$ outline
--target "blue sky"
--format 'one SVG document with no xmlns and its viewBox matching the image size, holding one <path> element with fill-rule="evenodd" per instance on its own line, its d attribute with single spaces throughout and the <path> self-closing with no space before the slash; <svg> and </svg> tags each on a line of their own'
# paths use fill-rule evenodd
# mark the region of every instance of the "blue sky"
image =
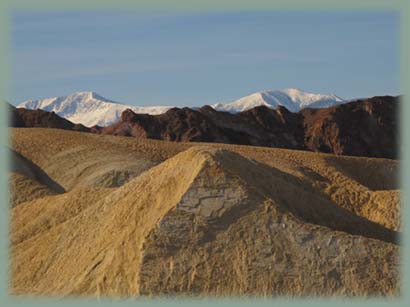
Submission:
<svg viewBox="0 0 410 307">
<path fill-rule="evenodd" d="M 135 105 L 177 105 L 198 106 L 210 103 L 233 100 L 256 91 L 273 89 L 296 88 L 317 93 L 333 93 L 347 99 L 357 97 L 391 94 L 399 94 L 399 16 L 393 12 L 301 12 L 297 11 L 201 12 L 119 11 L 79 11 L 15 12 L 12 17 L 11 34 L 11 102 L 16 104 L 24 100 L 66 95 L 76 91 L 94 91 L 109 99 Z"/>
</svg>

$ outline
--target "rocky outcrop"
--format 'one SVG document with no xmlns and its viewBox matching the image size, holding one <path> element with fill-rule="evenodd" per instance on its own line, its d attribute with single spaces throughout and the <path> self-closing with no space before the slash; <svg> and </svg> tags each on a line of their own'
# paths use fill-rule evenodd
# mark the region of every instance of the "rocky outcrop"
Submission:
<svg viewBox="0 0 410 307">
<path fill-rule="evenodd" d="M 305 148 L 316 151 L 347 155 L 379 157 L 390 158 L 398 158 L 399 146 L 399 130 L 398 113 L 399 109 L 398 98 L 387 96 L 381 96 L 322 109 L 305 109 L 301 111 L 303 118 L 303 122 L 305 129 Z"/>
<path fill-rule="evenodd" d="M 262 106 L 235 115 L 227 112 L 217 112 L 208 105 L 196 110 L 188 108 L 174 108 L 161 115 L 136 114 L 129 109 L 123 112 L 120 121 L 110 126 L 102 128 L 99 133 L 117 135 L 185 142 L 211 142 L 233 144 L 240 144 L 297 149 L 303 141 L 303 127 L 298 114 L 290 112 L 282 106 L 275 110 Z"/>
<path fill-rule="evenodd" d="M 33 127 L 50 128 L 54 128 L 86 132 L 90 132 L 90 129 L 81 124 L 75 124 L 57 115 L 53 112 L 49 112 L 45 111 L 39 109 L 33 110 L 22 108 L 16 108 L 9 104 L 7 104 L 7 108 L 10 116 L 9 121 L 9 127 Z"/>
<path fill-rule="evenodd" d="M 250 110 L 235 114 L 224 112 L 218 112 L 208 106 L 203 107 L 195 110 L 187 108 L 174 108 L 161 115 L 136 114 L 129 109 L 124 111 L 120 121 L 110 126 L 95 130 L 98 133 L 187 142 L 210 142 L 251 145 L 307 150 L 345 155 L 376 157 L 381 157 L 394 159 L 398 158 L 398 121 L 397 117 L 398 103 L 398 98 L 386 96 L 360 100 L 327 108 L 317 109 L 304 109 L 297 113 L 292 113 L 284 107 L 273 109 L 264 106 L 256 107 Z"/>
</svg>

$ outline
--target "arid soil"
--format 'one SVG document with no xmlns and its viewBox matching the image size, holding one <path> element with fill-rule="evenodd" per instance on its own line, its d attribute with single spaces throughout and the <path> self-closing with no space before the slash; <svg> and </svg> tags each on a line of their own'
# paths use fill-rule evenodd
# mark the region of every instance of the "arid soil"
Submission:
<svg viewBox="0 0 410 307">
<path fill-rule="evenodd" d="M 212 143 L 172 142 L 86 133 L 58 129 L 26 128 L 11 128 L 10 151 L 13 161 L 11 170 L 10 293 L 17 295 L 90 296 L 110 296 L 114 297 L 171 295 L 194 296 L 398 296 L 400 291 L 399 262 L 400 205 L 397 179 L 399 164 L 397 160 L 340 156 L 296 150 Z"/>
</svg>

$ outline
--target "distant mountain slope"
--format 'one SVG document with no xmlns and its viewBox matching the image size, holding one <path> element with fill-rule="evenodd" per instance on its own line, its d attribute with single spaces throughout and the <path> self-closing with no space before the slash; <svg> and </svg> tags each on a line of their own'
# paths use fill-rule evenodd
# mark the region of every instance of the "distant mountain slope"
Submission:
<svg viewBox="0 0 410 307">
<path fill-rule="evenodd" d="M 334 107 L 319 109 L 305 109 L 300 112 L 303 116 L 305 131 L 305 142 L 306 148 L 314 151 L 327 152 L 338 154 L 392 158 L 398 158 L 399 148 L 399 124 L 398 120 L 399 102 L 399 98 L 390 96 L 378 96 L 368 99 L 364 99 Z"/>
<path fill-rule="evenodd" d="M 11 127 L 15 127 L 30 128 L 28 127 L 54 128 L 86 132 L 90 132 L 90 129 L 81 124 L 75 124 L 66 119 L 61 117 L 57 115 L 53 112 L 49 112 L 45 111 L 39 109 L 33 110 L 22 108 L 16 108 L 6 102 L 6 107 L 8 110 L 10 116 L 10 120 L 9 124 Z"/>
<path fill-rule="evenodd" d="M 100 129 L 99 133 L 115 135 L 132 136 L 141 138 L 160 139 L 171 141 L 194 142 L 211 142 L 276 147 L 298 149 L 303 142 L 303 126 L 298 114 L 289 112 L 284 106 L 275 110 L 265 107 L 257 107 L 251 110 L 236 114 L 232 114 L 225 112 L 219 112 L 208 106 L 195 110 L 188 108 L 174 108 L 161 115 L 136 114 L 131 110 L 124 111 L 119 122 L 107 127 Z"/>
<path fill-rule="evenodd" d="M 275 109 L 264 106 L 259 106 L 249 110 L 235 114 L 224 112 L 219 112 L 208 106 L 195 110 L 187 108 L 173 108 L 162 114 L 154 116 L 145 114 L 137 114 L 129 109 L 123 112 L 120 121 L 110 126 L 99 129 L 97 133 L 177 141 L 213 142 L 262 146 L 307 150 L 345 155 L 392 158 L 398 158 L 398 125 L 396 113 L 398 109 L 398 97 L 381 96 L 320 109 L 304 109 L 297 113 L 292 113 L 282 106 Z"/>
<path fill-rule="evenodd" d="M 265 106 L 271 108 L 275 108 L 279 106 L 283 106 L 291 112 L 297 112 L 305 108 L 320 108 L 332 106 L 348 102 L 335 95 L 327 95 L 310 93 L 295 89 L 284 89 L 286 90 L 267 91 L 257 92 L 229 103 L 218 103 L 210 106 L 219 111 L 225 111 L 233 113 L 245 111 L 258 106 Z"/>
<path fill-rule="evenodd" d="M 40 109 L 51 112 L 52 111 L 58 115 L 67 119 L 75 123 L 80 123 L 86 126 L 91 127 L 96 125 L 103 126 L 109 125 L 119 120 L 122 112 L 126 109 L 131 109 L 136 113 L 159 114 L 163 113 L 172 107 L 165 106 L 143 107 L 135 106 L 131 106 L 115 102 L 107 99 L 93 92 L 77 92 L 70 95 L 46 99 L 25 101 L 18 105 L 19 108 L 34 109 Z"/>
</svg>

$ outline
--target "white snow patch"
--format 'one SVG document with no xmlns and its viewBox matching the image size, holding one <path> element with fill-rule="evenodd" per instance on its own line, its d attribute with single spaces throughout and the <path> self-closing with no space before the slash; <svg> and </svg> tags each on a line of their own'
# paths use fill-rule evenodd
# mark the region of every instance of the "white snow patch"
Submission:
<svg viewBox="0 0 410 307">
<path fill-rule="evenodd" d="M 58 115 L 69 120 L 74 123 L 80 123 L 86 126 L 91 127 L 95 125 L 103 126 L 107 126 L 116 122 L 119 120 L 123 111 L 128 108 L 132 110 L 136 113 L 142 113 L 154 115 L 164 113 L 172 107 L 170 106 L 131 106 L 109 100 L 93 92 L 77 92 L 70 95 L 45 99 L 24 101 L 18 105 L 19 108 L 36 109 L 41 109 L 49 112 L 53 111 Z"/>
<path fill-rule="evenodd" d="M 336 105 L 346 103 L 347 101 L 335 95 L 319 94 L 305 92 L 297 89 L 290 88 L 290 89 L 257 92 L 228 103 L 219 103 L 211 105 L 216 111 L 225 111 L 235 113 L 245 111 L 258 106 L 266 106 L 272 108 L 276 108 L 279 106 L 283 106 L 292 112 L 297 112 L 304 108 L 322 108 Z"/>
</svg>

